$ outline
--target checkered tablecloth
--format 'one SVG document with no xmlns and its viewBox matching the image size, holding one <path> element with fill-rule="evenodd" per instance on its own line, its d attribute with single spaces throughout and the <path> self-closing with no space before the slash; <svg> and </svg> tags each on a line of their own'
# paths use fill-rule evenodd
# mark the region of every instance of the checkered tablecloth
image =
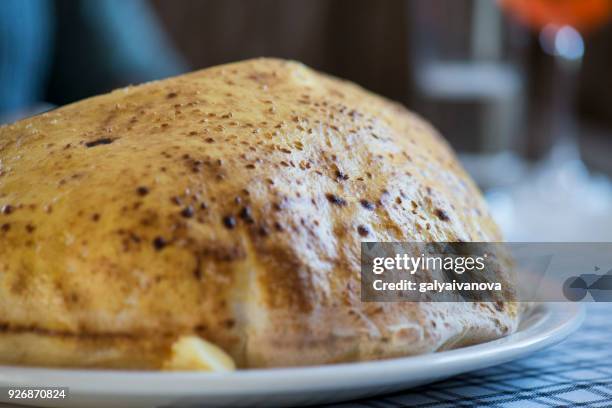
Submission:
<svg viewBox="0 0 612 408">
<path fill-rule="evenodd" d="M 587 305 L 587 315 L 583 326 L 562 343 L 518 360 L 491 368 L 465 374 L 451 379 L 408 391 L 361 401 L 334 405 L 333 408 L 362 407 L 381 408 L 404 407 L 438 408 L 463 407 L 612 407 L 612 304 L 591 303 Z"/>
</svg>

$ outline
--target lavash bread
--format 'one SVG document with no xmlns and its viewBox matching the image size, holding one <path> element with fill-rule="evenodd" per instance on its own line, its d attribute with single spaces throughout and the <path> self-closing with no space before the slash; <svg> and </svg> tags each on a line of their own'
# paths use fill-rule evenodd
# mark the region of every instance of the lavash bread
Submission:
<svg viewBox="0 0 612 408">
<path fill-rule="evenodd" d="M 360 242 L 367 241 L 501 241 L 481 195 L 444 141 L 431 126 L 405 108 L 349 83 L 318 73 L 298 63 L 272 59 L 258 59 L 215 67 L 173 78 L 114 91 L 0 128 L 0 364 L 160 369 L 169 358 L 173 344 L 183 336 L 197 336 L 224 349 L 241 368 L 323 364 L 404 356 L 487 341 L 515 331 L 519 316 L 515 303 L 382 303 L 360 301 Z"/>
</svg>

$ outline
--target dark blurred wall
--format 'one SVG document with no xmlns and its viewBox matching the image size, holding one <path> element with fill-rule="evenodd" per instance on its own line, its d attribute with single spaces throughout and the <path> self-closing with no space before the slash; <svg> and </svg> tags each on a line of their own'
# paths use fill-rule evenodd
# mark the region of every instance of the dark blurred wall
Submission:
<svg viewBox="0 0 612 408">
<path fill-rule="evenodd" d="M 299 60 L 313 67 L 356 82 L 370 89 L 397 100 L 406 102 L 410 92 L 406 18 L 406 3 L 402 0 L 373 1 L 369 0 L 226 0 L 189 0 L 175 1 L 153 0 L 153 4 L 178 48 L 195 69 L 253 57 L 270 56 Z"/>
<path fill-rule="evenodd" d="M 579 90 L 580 102 L 580 111 L 585 117 L 602 125 L 606 125 L 612 127 L 612 23 L 608 23 L 607 25 L 586 36 L 586 42 L 585 55 L 581 75 L 581 85 Z"/>
</svg>

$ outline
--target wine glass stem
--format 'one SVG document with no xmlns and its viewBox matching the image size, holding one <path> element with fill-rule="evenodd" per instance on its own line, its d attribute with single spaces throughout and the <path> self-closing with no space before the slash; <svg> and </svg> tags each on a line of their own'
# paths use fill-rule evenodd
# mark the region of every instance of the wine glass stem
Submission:
<svg viewBox="0 0 612 408">
<path fill-rule="evenodd" d="M 551 102 L 551 125 L 550 127 L 553 153 L 556 150 L 561 150 L 566 154 L 579 158 L 578 138 L 578 127 L 576 117 L 574 113 L 579 75 L 582 63 L 582 57 L 573 59 L 570 59 L 556 53 L 554 57 L 552 79 Z"/>
</svg>

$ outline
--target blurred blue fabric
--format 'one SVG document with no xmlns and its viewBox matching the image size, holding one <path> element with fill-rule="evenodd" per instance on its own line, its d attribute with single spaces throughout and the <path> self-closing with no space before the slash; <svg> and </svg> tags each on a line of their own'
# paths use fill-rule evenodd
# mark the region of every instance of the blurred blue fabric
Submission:
<svg viewBox="0 0 612 408">
<path fill-rule="evenodd" d="M 53 27 L 52 4 L 46 0 L 3 0 L 0 4 L 0 114 L 19 109 L 23 109 L 42 99 L 44 91 L 45 74 L 50 65 Z"/>
<path fill-rule="evenodd" d="M 171 76 L 187 70 L 186 64 L 170 44 L 148 2 L 141 0 L 95 0 L 1 0 L 0 5 L 0 115 L 32 109 L 43 101 L 59 104 L 67 103 L 120 86 Z"/>
</svg>

